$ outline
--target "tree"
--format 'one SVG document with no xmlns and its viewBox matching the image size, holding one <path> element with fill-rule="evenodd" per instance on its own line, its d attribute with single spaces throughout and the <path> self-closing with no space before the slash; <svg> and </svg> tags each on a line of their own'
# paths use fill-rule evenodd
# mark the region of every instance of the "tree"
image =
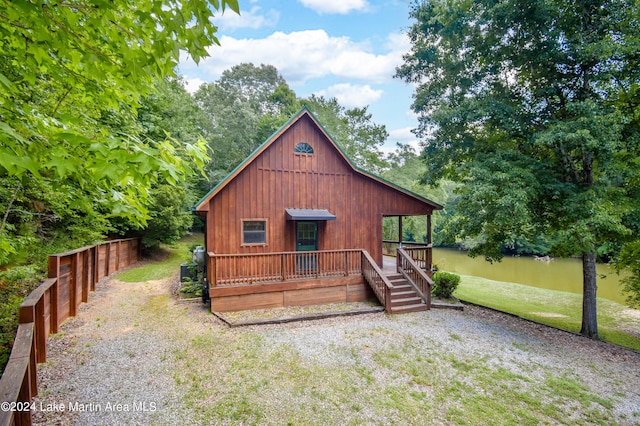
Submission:
<svg viewBox="0 0 640 426">
<path fill-rule="evenodd" d="M 432 216 L 432 226 L 433 230 L 432 241 L 435 246 L 449 245 L 449 241 L 444 239 L 444 235 L 441 231 L 442 225 L 455 209 L 457 195 L 453 192 L 458 185 L 450 181 L 444 180 L 439 181 L 437 187 L 429 186 L 420 181 L 420 176 L 425 175 L 427 165 L 421 159 L 412 146 L 398 143 L 396 150 L 386 157 L 390 167 L 381 173 L 381 177 L 401 187 L 408 189 L 417 194 L 434 201 L 444 206 L 443 210 Z M 416 241 L 425 242 L 427 237 L 426 222 L 422 216 L 414 216 L 403 218 L 403 230 L 412 232 L 415 236 Z M 383 232 L 385 232 L 385 238 L 397 238 L 398 231 L 384 228 L 397 221 L 393 218 L 386 218 L 383 222 Z"/>
<path fill-rule="evenodd" d="M 194 215 L 189 211 L 189 207 L 194 204 L 187 196 L 187 192 L 184 188 L 165 185 L 157 185 L 152 191 L 152 200 L 150 206 L 150 218 L 147 226 L 142 234 L 142 242 L 145 247 L 157 248 L 161 243 L 172 244 L 179 240 L 192 226 Z"/>
<path fill-rule="evenodd" d="M 312 96 L 307 99 L 299 99 L 274 66 L 262 64 L 258 67 L 250 63 L 243 63 L 223 72 L 222 76 L 216 82 L 202 85 L 195 95 L 197 103 L 207 116 L 206 136 L 210 146 L 216 153 L 207 170 L 211 185 L 215 185 L 297 112 L 303 104 L 308 106 L 317 116 L 347 155 L 359 166 L 374 172 L 380 172 L 388 166 L 380 149 L 388 135 L 384 126 L 375 124 L 367 107 L 348 109 L 342 106 L 334 99 Z"/>
<path fill-rule="evenodd" d="M 169 137 L 191 144 L 206 144 L 205 136 L 206 116 L 199 108 L 194 99 L 186 90 L 182 78 L 166 78 L 156 83 L 156 90 L 151 94 L 142 98 L 137 117 L 137 123 L 141 128 L 141 137 L 151 140 L 160 140 Z M 149 217 L 145 228 L 132 234 L 142 236 L 142 242 L 145 247 L 158 247 L 160 243 L 172 244 L 183 236 L 192 226 L 194 217 L 190 210 L 191 206 L 206 193 L 208 189 L 203 191 L 204 172 L 187 175 L 185 180 L 171 186 L 164 180 L 160 179 L 150 188 L 148 205 Z M 184 155 L 183 160 L 189 161 L 188 156 Z"/>
<path fill-rule="evenodd" d="M 411 13 L 414 23 L 409 33 L 413 48 L 397 71 L 397 76 L 416 85 L 413 108 L 421 117 L 416 133 L 426 141 L 422 156 L 429 166 L 423 180 L 432 183 L 443 177 L 462 183 L 456 217 L 449 225 L 449 232 L 463 238 L 482 236 L 481 242 L 471 250 L 471 255 L 484 254 L 489 260 L 500 259 L 499 246 L 521 238 L 547 234 L 555 243 L 551 250 L 560 255 L 581 255 L 583 263 L 584 296 L 581 334 L 598 339 L 596 308 L 596 259 L 599 247 L 606 242 L 624 243 L 633 237 L 629 216 L 637 199 L 627 184 L 635 173 L 627 170 L 638 162 L 638 88 L 640 83 L 638 5 L 634 1 L 542 0 L 512 0 L 455 2 L 440 0 L 416 3 Z"/>
<path fill-rule="evenodd" d="M 215 82 L 202 85 L 194 95 L 197 103 L 208 119 L 208 141 L 211 149 L 217 153 L 207 170 L 212 186 L 217 183 L 264 141 L 257 137 L 265 132 L 260 130 L 262 117 L 280 112 L 280 105 L 272 98 L 287 83 L 274 66 L 262 64 L 259 68 L 250 63 L 243 63 L 224 71 L 219 79 Z"/>
<path fill-rule="evenodd" d="M 217 43 L 216 28 L 210 21 L 214 11 L 230 8 L 238 12 L 237 0 L 193 0 L 41 1 L 16 1 L 0 0 L 0 139 L 0 176 L 11 176 L 21 179 L 41 179 L 60 182 L 71 181 L 90 194 L 85 201 L 102 194 L 102 206 L 117 215 L 127 215 L 130 220 L 144 223 L 146 190 L 158 174 L 171 182 L 182 179 L 189 164 L 173 154 L 179 151 L 189 153 L 192 162 L 203 163 L 205 154 L 199 147 L 170 140 L 148 141 L 113 126 L 118 120 L 128 121 L 139 105 L 140 96 L 152 92 L 154 80 L 172 74 L 182 51 L 198 60 L 207 54 L 206 47 Z"/>
<path fill-rule="evenodd" d="M 339 104 L 335 98 L 328 99 L 312 95 L 309 99 L 302 100 L 313 112 L 346 154 L 356 165 L 373 173 L 381 173 L 388 165 L 380 148 L 389 136 L 385 126 L 376 124 L 372 120 L 372 116 L 368 111 L 368 107 L 347 109 Z"/>
</svg>

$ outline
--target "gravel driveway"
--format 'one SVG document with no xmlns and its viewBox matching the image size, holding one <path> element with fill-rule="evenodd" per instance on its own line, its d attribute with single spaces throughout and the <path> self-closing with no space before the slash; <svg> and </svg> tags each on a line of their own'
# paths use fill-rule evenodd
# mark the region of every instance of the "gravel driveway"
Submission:
<svg viewBox="0 0 640 426">
<path fill-rule="evenodd" d="M 178 302 L 171 292 L 173 279 L 134 284 L 117 281 L 117 276 L 101 283 L 77 316 L 63 325 L 59 334 L 50 338 L 47 362 L 38 367 L 40 382 L 34 418 L 36 424 L 74 425 L 179 424 L 633 424 L 640 424 L 640 354 L 476 307 L 466 307 L 463 312 L 440 310 L 392 316 L 373 314 L 285 324 L 230 329 L 198 303 Z"/>
</svg>

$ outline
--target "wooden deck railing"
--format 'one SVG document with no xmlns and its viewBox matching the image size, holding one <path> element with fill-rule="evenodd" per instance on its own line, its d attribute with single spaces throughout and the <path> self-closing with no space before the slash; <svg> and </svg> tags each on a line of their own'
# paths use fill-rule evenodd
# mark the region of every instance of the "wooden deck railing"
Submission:
<svg viewBox="0 0 640 426">
<path fill-rule="evenodd" d="M 393 287 L 392 284 L 366 250 L 361 250 L 362 262 L 362 273 L 365 279 L 373 290 L 381 304 L 385 307 L 385 313 L 391 313 L 391 291 Z"/>
<path fill-rule="evenodd" d="M 344 250 L 315 251 L 305 252 L 287 252 L 256 254 L 220 254 L 208 253 L 208 278 L 211 286 L 216 287 L 242 284 L 263 283 L 273 281 L 283 281 L 312 278 L 358 275 L 362 273 L 360 249 Z"/>
<path fill-rule="evenodd" d="M 19 326 L 8 363 L 0 380 L 0 402 L 10 403 L 9 410 L 0 409 L 0 426 L 15 425 L 31 425 L 30 401 L 37 393 L 36 363 L 46 362 L 46 347 L 49 334 L 58 332 L 59 327 L 68 317 L 76 315 L 78 306 L 87 301 L 89 292 L 95 290 L 95 284 L 101 279 L 140 260 L 140 239 L 126 239 L 110 241 L 99 245 L 86 247 L 69 252 L 49 256 L 49 277 L 27 296 L 19 308 Z"/>
<path fill-rule="evenodd" d="M 400 247 L 397 251 L 398 272 L 404 276 L 429 307 L 431 306 L 431 291 L 433 284 L 431 277 L 426 272 L 420 262 L 413 259 L 411 254 L 406 250 Z"/>
<path fill-rule="evenodd" d="M 432 276 L 431 265 L 432 267 L 432 246 L 430 243 L 429 245 L 409 246 L 405 247 L 404 245 L 402 248 L 418 265 L 421 269 L 425 271 L 427 275 L 431 278 Z"/>
<path fill-rule="evenodd" d="M 294 280 L 346 276 L 362 275 L 366 280 L 387 312 L 390 312 L 390 291 L 393 286 L 366 250 L 356 249 L 317 251 L 303 252 L 288 252 L 257 254 L 220 254 L 208 253 L 208 278 L 211 287 L 218 287 L 272 283 Z"/>
<path fill-rule="evenodd" d="M 431 244 L 421 243 L 423 242 L 404 241 L 400 243 L 394 240 L 383 240 L 382 247 L 383 254 L 396 257 L 396 250 L 401 247 L 405 249 L 414 248 L 420 248 L 431 247 Z"/>
<path fill-rule="evenodd" d="M 421 246 L 405 247 L 401 248 L 409 257 L 415 261 L 419 268 L 426 272 L 426 273 L 431 279 L 432 275 L 431 267 L 432 263 L 432 245 L 419 245 Z M 396 262 L 397 270 L 400 271 L 400 266 L 401 256 L 397 252 L 400 248 L 399 246 L 396 250 Z"/>
</svg>

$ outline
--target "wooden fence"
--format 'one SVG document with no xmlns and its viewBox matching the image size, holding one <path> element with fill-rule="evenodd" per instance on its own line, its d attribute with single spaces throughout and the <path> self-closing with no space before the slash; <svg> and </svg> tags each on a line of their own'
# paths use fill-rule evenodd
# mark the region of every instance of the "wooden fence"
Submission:
<svg viewBox="0 0 640 426">
<path fill-rule="evenodd" d="M 398 253 L 402 249 L 406 255 L 415 261 L 418 266 L 432 279 L 432 245 L 423 245 L 421 246 L 409 246 L 396 249 L 396 266 L 399 271 L 401 267 L 401 260 L 402 256 Z"/>
<path fill-rule="evenodd" d="M 31 399 L 38 394 L 36 364 L 46 362 L 46 349 L 48 336 L 52 333 L 57 333 L 60 325 L 68 318 L 76 315 L 80 303 L 87 302 L 89 292 L 94 291 L 96 283 L 101 279 L 140 260 L 140 239 L 122 239 L 82 248 L 69 252 L 49 256 L 48 269 L 49 278 L 43 281 L 21 304 L 19 314 L 19 326 L 8 363 L 0 380 L 0 401 L 3 405 L 0 410 L 0 426 L 13 425 L 31 425 Z"/>
</svg>

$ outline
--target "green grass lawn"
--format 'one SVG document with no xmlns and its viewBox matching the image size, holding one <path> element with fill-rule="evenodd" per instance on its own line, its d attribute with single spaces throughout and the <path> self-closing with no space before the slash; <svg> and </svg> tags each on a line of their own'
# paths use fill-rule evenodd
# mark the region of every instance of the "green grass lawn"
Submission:
<svg viewBox="0 0 640 426">
<path fill-rule="evenodd" d="M 184 237 L 176 243 L 172 245 L 162 245 L 159 252 L 154 252 L 151 257 L 151 260 L 142 266 L 128 270 L 118 275 L 118 279 L 125 282 L 140 282 L 163 279 L 170 277 L 177 273 L 182 263 L 192 263 L 192 247 L 199 245 L 204 245 L 204 238 L 203 234 L 193 234 Z"/>
<path fill-rule="evenodd" d="M 461 275 L 461 282 L 454 295 L 462 300 L 513 314 L 528 319 L 562 329 L 578 333 L 581 327 L 582 303 L 582 295 L 573 293 L 548 290 L 525 285 L 491 280 L 479 277 Z M 619 345 L 640 350 L 640 312 L 606 299 L 599 298 L 597 303 L 599 335 L 602 340 Z M 631 333 L 625 330 L 635 330 L 635 336 Z"/>
</svg>

